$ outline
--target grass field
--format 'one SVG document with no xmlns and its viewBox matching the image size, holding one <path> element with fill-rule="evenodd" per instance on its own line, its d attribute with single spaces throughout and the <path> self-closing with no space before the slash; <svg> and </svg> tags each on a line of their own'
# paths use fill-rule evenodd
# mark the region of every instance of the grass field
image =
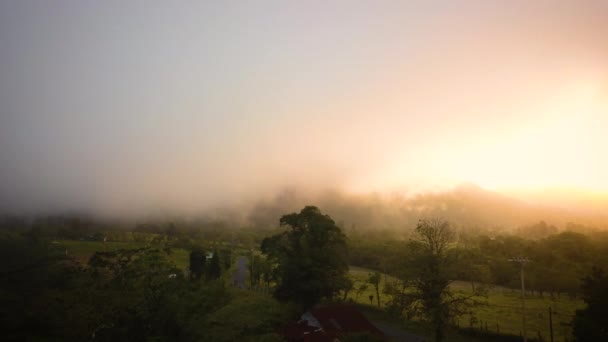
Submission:
<svg viewBox="0 0 608 342">
<path fill-rule="evenodd" d="M 89 259 L 95 252 L 102 251 L 112 251 L 122 249 L 134 249 L 148 246 L 146 242 L 112 242 L 90 241 L 64 240 L 60 240 L 54 242 L 59 248 L 66 249 L 68 254 L 83 263 L 87 263 Z M 175 263 L 177 267 L 183 270 L 187 268 L 189 263 L 189 252 L 184 249 L 174 249 L 171 250 L 170 259 Z"/>
<path fill-rule="evenodd" d="M 571 299 L 566 296 L 551 298 L 547 295 L 543 297 L 534 296 L 526 298 L 527 336 L 532 337 L 537 337 L 539 332 L 545 340 L 549 340 L 549 307 L 553 308 L 553 328 L 555 341 L 565 341 L 570 335 L 571 330 L 568 325 L 577 309 L 582 309 L 586 305 L 579 299 Z M 473 324 L 475 328 L 487 327 L 488 331 L 519 335 L 522 327 L 521 303 L 520 292 L 501 287 L 497 287 L 490 290 L 487 297 L 478 298 L 483 303 L 473 309 L 477 321 Z M 369 295 L 374 295 L 373 306 L 377 306 L 375 288 L 369 283 L 367 290 L 357 293 L 357 289 L 367 281 L 368 275 L 372 270 L 356 267 L 351 267 L 350 274 L 355 281 L 355 289 L 347 296 L 354 301 L 361 304 L 370 305 Z M 471 293 L 471 286 L 469 282 L 455 281 L 450 287 L 455 291 L 465 293 Z M 382 292 L 386 280 L 391 281 L 392 277 L 383 275 L 380 284 L 381 308 L 385 305 L 387 299 Z M 459 327 L 470 327 L 470 317 L 459 318 Z"/>
</svg>

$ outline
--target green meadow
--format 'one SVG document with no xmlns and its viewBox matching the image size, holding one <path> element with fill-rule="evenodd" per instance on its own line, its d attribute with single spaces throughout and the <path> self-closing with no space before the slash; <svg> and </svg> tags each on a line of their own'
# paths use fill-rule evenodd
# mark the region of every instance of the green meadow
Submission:
<svg viewBox="0 0 608 342">
<path fill-rule="evenodd" d="M 109 242 L 95 241 L 61 240 L 52 242 L 59 248 L 65 249 L 68 255 L 83 263 L 88 262 L 89 258 L 96 252 L 106 252 L 124 249 L 135 249 L 149 246 L 149 243 L 145 242 L 123 242 L 111 241 Z M 172 248 L 170 256 L 171 260 L 175 263 L 177 267 L 183 270 L 188 269 L 189 257 L 189 253 L 187 250 L 180 248 Z"/>
<path fill-rule="evenodd" d="M 459 327 L 465 328 L 472 327 L 478 329 L 486 329 L 491 332 L 499 332 L 503 334 L 520 335 L 522 325 L 521 302 L 520 291 L 501 287 L 494 287 L 489 290 L 487 296 L 476 298 L 481 303 L 473 308 L 474 315 L 460 317 L 457 322 Z M 537 338 L 540 331 L 543 340 L 549 340 L 550 333 L 549 320 L 549 307 L 553 308 L 553 332 L 555 341 L 563 341 L 570 339 L 571 329 L 569 325 L 576 310 L 586 307 L 581 299 L 572 299 L 565 295 L 551 298 L 548 294 L 542 297 L 536 295 L 526 297 L 527 336 Z M 372 284 L 367 283 L 368 274 L 373 270 L 351 266 L 350 274 L 354 282 L 354 289 L 349 293 L 348 298 L 357 303 L 369 306 L 377 307 L 376 292 Z M 471 293 L 471 286 L 470 282 L 456 281 L 451 284 L 452 291 L 464 293 Z M 389 299 L 382 291 L 386 282 L 394 279 L 383 274 L 381 278 L 380 289 L 380 307 L 384 308 Z M 368 288 L 363 291 L 358 291 L 366 283 Z M 372 305 L 370 303 L 369 296 L 374 296 Z M 405 326 L 412 329 L 405 321 Z"/>
</svg>

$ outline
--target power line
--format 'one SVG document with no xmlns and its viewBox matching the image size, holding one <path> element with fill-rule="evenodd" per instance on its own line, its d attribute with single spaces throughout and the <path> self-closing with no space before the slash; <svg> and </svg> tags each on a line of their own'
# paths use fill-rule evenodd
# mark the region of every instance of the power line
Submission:
<svg viewBox="0 0 608 342">
<path fill-rule="evenodd" d="M 521 290 L 522 308 L 522 320 L 523 342 L 527 342 L 526 327 L 526 319 L 525 296 L 525 290 L 524 271 L 524 267 L 526 263 L 530 262 L 530 260 L 524 257 L 518 257 L 511 259 L 509 261 L 517 263 L 520 265 Z"/>
</svg>

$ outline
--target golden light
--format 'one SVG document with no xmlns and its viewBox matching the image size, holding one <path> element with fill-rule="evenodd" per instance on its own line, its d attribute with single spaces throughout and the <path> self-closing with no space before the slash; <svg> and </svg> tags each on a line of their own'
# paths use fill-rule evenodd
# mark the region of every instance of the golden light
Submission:
<svg viewBox="0 0 608 342">
<path fill-rule="evenodd" d="M 547 114 L 543 120 L 526 124 L 519 130 L 506 138 L 501 138 L 480 146 L 471 146 L 469 152 L 459 165 L 457 175 L 491 189 L 522 189 L 556 187 L 567 187 L 600 190 L 608 190 L 608 178 L 605 173 L 608 168 L 608 143 L 605 132 L 608 127 L 608 109 L 595 90 L 584 89 L 578 93 L 573 93 L 569 99 L 556 99 L 556 102 L 545 109 Z"/>
</svg>

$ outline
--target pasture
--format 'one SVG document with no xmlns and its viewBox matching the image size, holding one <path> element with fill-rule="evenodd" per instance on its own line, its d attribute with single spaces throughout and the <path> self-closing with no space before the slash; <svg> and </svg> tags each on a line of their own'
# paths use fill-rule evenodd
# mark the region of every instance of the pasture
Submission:
<svg viewBox="0 0 608 342">
<path fill-rule="evenodd" d="M 501 287 L 494 287 L 489 290 L 487 297 L 481 297 L 477 298 L 480 304 L 472 309 L 473 315 L 461 316 L 457 322 L 458 326 L 465 328 L 471 327 L 479 329 L 486 329 L 492 332 L 499 332 L 503 334 L 520 335 L 522 323 L 520 291 Z M 571 329 L 569 325 L 576 310 L 586 307 L 581 299 L 572 299 L 565 295 L 551 298 L 548 294 L 543 297 L 535 296 L 526 296 L 526 303 L 527 335 L 531 338 L 536 338 L 540 332 L 544 340 L 549 340 L 550 333 L 549 326 L 549 306 L 553 311 L 553 332 L 555 341 L 563 341 L 570 339 Z M 368 275 L 372 270 L 351 266 L 350 274 L 354 282 L 354 289 L 349 293 L 348 298 L 357 303 L 367 305 L 377 306 L 375 287 L 367 282 Z M 456 281 L 450 286 L 453 291 L 467 294 L 471 293 L 471 286 L 470 282 Z M 389 298 L 383 292 L 386 281 L 391 281 L 395 279 L 383 274 L 380 283 L 380 307 L 384 308 Z M 366 283 L 368 287 L 362 291 L 357 291 Z M 371 305 L 369 295 L 375 296 Z"/>
<path fill-rule="evenodd" d="M 123 249 L 135 249 L 149 246 L 149 243 L 145 242 L 125 242 L 109 241 L 111 242 L 93 241 L 65 240 L 53 241 L 53 243 L 58 248 L 66 250 L 68 255 L 74 258 L 83 264 L 87 263 L 90 257 L 96 252 L 105 252 Z M 170 259 L 175 263 L 177 267 L 183 270 L 187 269 L 189 265 L 189 253 L 187 250 L 179 248 L 172 248 L 171 250 Z"/>
</svg>

